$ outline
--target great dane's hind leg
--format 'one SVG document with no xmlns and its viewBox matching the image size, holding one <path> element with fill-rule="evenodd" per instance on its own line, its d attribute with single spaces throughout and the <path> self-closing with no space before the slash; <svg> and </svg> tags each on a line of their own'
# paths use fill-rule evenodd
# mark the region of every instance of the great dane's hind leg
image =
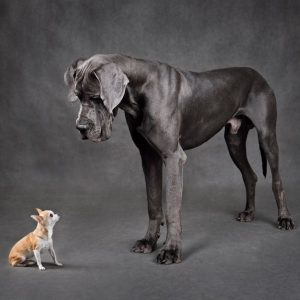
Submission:
<svg viewBox="0 0 300 300">
<path fill-rule="evenodd" d="M 147 145 L 143 147 L 140 147 L 140 151 L 142 160 L 142 164 L 145 177 L 147 194 L 148 208 L 149 222 L 148 229 L 144 238 L 137 241 L 132 248 L 132 251 L 138 253 L 149 253 L 155 250 L 157 245 L 157 241 L 160 235 L 160 226 L 163 218 L 162 207 L 162 161 L 160 157 L 151 147 Z"/>
<path fill-rule="evenodd" d="M 294 224 L 288 209 L 287 204 L 286 197 L 279 171 L 279 154 L 278 147 L 275 130 L 270 130 L 266 128 L 263 130 L 258 132 L 260 142 L 262 147 L 265 152 L 271 169 L 272 175 L 272 188 L 276 201 L 278 209 L 278 229 L 284 229 L 289 230 L 294 229 Z"/>
<path fill-rule="evenodd" d="M 230 123 L 226 125 L 225 130 L 225 140 L 231 157 L 233 161 L 238 168 L 241 172 L 245 186 L 246 190 L 246 205 L 245 210 L 239 213 L 236 219 L 241 222 L 248 222 L 253 220 L 255 215 L 255 188 L 257 180 L 257 176 L 252 169 L 248 161 L 246 153 L 246 141 L 249 129 L 253 127 L 253 126 L 250 120 L 246 118 L 240 119 L 232 119 Z"/>
<path fill-rule="evenodd" d="M 177 150 L 173 153 L 168 155 L 164 160 L 166 168 L 166 214 L 167 232 L 167 236 L 166 241 L 164 247 L 161 251 L 157 257 L 157 262 L 161 264 L 165 264 L 180 263 L 182 259 L 182 255 L 181 234 L 182 230 L 181 225 L 181 204 L 182 200 L 183 178 L 183 166 L 186 160 L 186 155 L 179 144 Z"/>
</svg>

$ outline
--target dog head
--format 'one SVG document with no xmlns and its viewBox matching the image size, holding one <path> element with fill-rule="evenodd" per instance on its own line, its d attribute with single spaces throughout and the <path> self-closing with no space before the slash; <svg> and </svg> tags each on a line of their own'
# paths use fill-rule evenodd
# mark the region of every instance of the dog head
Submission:
<svg viewBox="0 0 300 300">
<path fill-rule="evenodd" d="M 78 59 L 66 70 L 64 77 L 66 85 L 69 87 L 69 100 L 73 101 L 80 100 L 80 107 L 78 117 L 76 121 L 76 127 L 80 132 L 83 139 L 88 139 L 95 142 L 104 141 L 110 137 L 112 129 L 112 123 L 117 111 L 117 107 L 120 103 L 125 93 L 126 87 L 129 81 L 126 75 L 116 63 L 106 61 L 106 62 L 97 63 L 92 59 L 85 60 L 83 59 Z"/>
<path fill-rule="evenodd" d="M 38 215 L 31 215 L 31 217 L 41 225 L 44 227 L 52 227 L 59 221 L 60 217 L 59 215 L 50 210 L 42 210 L 38 208 L 36 208 Z"/>
</svg>

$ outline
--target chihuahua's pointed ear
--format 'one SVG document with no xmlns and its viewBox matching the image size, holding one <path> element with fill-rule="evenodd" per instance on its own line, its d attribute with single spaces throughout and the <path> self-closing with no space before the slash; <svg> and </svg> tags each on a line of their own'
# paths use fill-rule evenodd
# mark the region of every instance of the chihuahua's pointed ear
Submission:
<svg viewBox="0 0 300 300">
<path fill-rule="evenodd" d="M 69 66 L 64 74 L 64 80 L 65 84 L 69 87 L 68 99 L 71 103 L 79 99 L 78 98 L 75 93 L 75 81 L 77 68 L 86 60 L 82 58 L 80 58 L 76 60 Z"/>
<path fill-rule="evenodd" d="M 42 210 L 38 208 L 36 208 L 36 210 L 40 216 L 41 212 L 42 214 Z"/>
<path fill-rule="evenodd" d="M 94 72 L 95 77 L 97 78 L 99 82 L 100 92 L 100 96 L 105 106 L 111 114 L 113 110 L 120 103 L 125 93 L 127 84 L 130 83 L 126 75 L 119 66 L 113 63 L 109 63 L 104 65 L 99 69 Z"/>
<path fill-rule="evenodd" d="M 41 216 L 37 215 L 31 215 L 31 218 L 35 220 L 36 222 L 41 223 L 42 223 L 43 219 Z"/>
</svg>

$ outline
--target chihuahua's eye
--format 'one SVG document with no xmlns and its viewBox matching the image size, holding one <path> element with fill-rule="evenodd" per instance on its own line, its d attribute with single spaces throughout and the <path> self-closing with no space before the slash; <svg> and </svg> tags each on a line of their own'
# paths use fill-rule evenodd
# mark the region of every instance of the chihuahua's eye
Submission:
<svg viewBox="0 0 300 300">
<path fill-rule="evenodd" d="M 54 214 L 50 213 L 50 217 L 53 217 L 53 215 Z"/>
</svg>

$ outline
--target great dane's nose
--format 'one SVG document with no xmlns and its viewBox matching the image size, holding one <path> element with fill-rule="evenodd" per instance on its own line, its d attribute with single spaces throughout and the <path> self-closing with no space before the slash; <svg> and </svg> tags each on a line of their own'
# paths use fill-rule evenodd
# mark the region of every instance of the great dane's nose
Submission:
<svg viewBox="0 0 300 300">
<path fill-rule="evenodd" d="M 88 130 L 89 126 L 88 124 L 83 124 L 77 123 L 76 126 L 77 129 L 81 131 Z"/>
<path fill-rule="evenodd" d="M 80 116 L 82 117 L 79 117 L 76 121 L 76 128 L 81 131 L 87 131 L 89 128 L 89 123 L 87 118 Z"/>
<path fill-rule="evenodd" d="M 80 131 L 81 137 L 84 140 L 88 139 L 87 134 L 89 127 L 89 126 L 88 122 L 84 122 L 83 120 L 77 120 L 76 123 L 76 128 Z"/>
</svg>

